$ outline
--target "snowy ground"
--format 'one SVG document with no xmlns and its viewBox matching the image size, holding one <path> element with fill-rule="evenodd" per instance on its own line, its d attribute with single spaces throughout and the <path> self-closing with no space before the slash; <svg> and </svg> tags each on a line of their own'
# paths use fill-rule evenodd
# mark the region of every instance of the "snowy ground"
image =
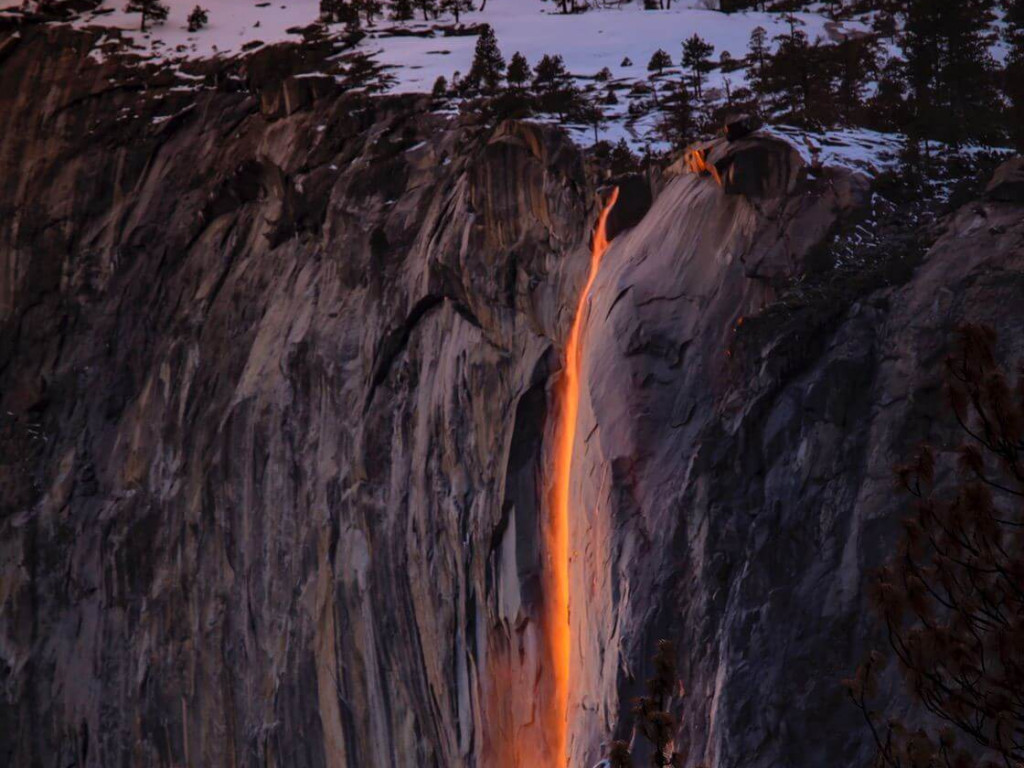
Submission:
<svg viewBox="0 0 1024 768">
<path fill-rule="evenodd" d="M 543 54 L 561 54 L 569 70 L 577 75 L 592 76 L 607 66 L 615 78 L 647 77 L 646 66 L 653 52 L 662 48 L 678 63 L 683 41 L 696 33 L 715 46 L 715 59 L 725 50 L 737 59 L 746 55 L 750 34 L 759 25 L 766 29 L 770 38 L 789 29 L 779 14 L 751 13 L 726 14 L 704 8 L 699 0 L 681 4 L 668 11 L 645 11 L 637 4 L 567 16 L 547 12 L 553 6 L 532 0 L 490 0 L 484 13 L 464 14 L 465 22 L 486 22 L 494 28 L 501 50 L 508 59 L 514 51 L 521 51 L 533 65 Z M 475 37 L 433 38 L 404 37 L 371 39 L 363 44 L 379 53 L 379 60 L 398 66 L 396 91 L 427 91 L 439 75 L 450 77 L 453 71 L 466 72 L 471 64 Z M 825 16 L 805 13 L 797 14 L 810 39 L 828 39 Z M 625 56 L 632 60 L 632 67 L 620 66 Z M 412 25 L 427 30 L 428 25 Z"/>
<path fill-rule="evenodd" d="M 123 11 L 126 0 L 104 0 L 97 12 L 85 14 L 72 23 L 77 27 L 98 26 L 124 30 L 124 36 L 140 49 L 158 59 L 171 60 L 181 57 L 202 58 L 241 54 L 243 47 L 258 42 L 270 43 L 288 40 L 296 41 L 302 38 L 286 32 L 291 28 L 309 25 L 318 19 L 319 0 L 199 0 L 198 4 L 209 10 L 209 25 L 198 32 L 190 33 L 187 28 L 187 17 L 196 4 L 197 0 L 163 0 L 169 8 L 168 20 L 158 25 L 147 24 L 147 33 L 140 32 L 140 15 Z M 0 0 L 0 7 L 21 5 L 13 0 Z"/>
<path fill-rule="evenodd" d="M 898 164 L 902 137 L 895 134 L 888 134 L 861 128 L 832 129 L 826 134 L 816 134 L 783 125 L 771 125 L 766 132 L 783 138 L 795 146 L 805 161 L 812 165 L 831 166 L 844 166 L 860 170 L 870 176 L 895 168 Z"/>
</svg>

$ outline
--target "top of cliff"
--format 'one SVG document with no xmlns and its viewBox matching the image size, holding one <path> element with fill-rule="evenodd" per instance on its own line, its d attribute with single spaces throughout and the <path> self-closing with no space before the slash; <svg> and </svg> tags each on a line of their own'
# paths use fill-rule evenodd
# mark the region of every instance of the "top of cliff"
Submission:
<svg viewBox="0 0 1024 768">
<path fill-rule="evenodd" d="M 362 87 L 371 92 L 422 93 L 438 89 L 437 111 L 476 110 L 472 79 L 474 53 L 484 29 L 490 27 L 507 63 L 515 51 L 525 57 L 527 82 L 542 78 L 536 68 L 546 57 L 561 58 L 549 79 L 558 83 L 556 103 L 529 104 L 526 108 L 535 118 L 563 124 L 580 144 L 624 142 L 632 151 L 658 153 L 684 144 L 720 124 L 723 112 L 754 110 L 766 116 L 815 163 L 846 165 L 875 175 L 895 167 L 909 117 L 901 112 L 899 71 L 906 70 L 908 17 L 872 0 L 843 0 L 829 3 L 693 0 L 649 2 L 551 2 L 394 0 L 384 3 L 336 0 L 216 0 L 207 4 L 207 19 L 201 26 L 189 23 L 195 0 L 166 0 L 166 20 L 151 20 L 143 30 L 142 16 L 116 0 L 0 0 L 0 18 L 31 19 L 93 32 L 91 56 L 98 60 L 112 57 L 165 66 L 180 76 L 179 89 L 202 89 L 189 67 L 198 60 L 238 61 L 275 45 L 315 46 L 325 53 L 286 75 L 324 76 L 352 85 L 353 72 L 363 77 Z M 1010 27 L 1002 5 L 994 5 L 985 20 L 986 66 L 1001 68 L 1012 58 Z M 1007 131 L 933 137 L 957 148 L 1005 145 Z M 697 38 L 706 46 L 687 46 Z"/>
</svg>

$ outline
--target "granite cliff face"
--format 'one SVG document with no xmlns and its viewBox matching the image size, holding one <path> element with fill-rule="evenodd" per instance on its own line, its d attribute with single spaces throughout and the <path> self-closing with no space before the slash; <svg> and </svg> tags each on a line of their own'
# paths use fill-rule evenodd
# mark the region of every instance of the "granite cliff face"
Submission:
<svg viewBox="0 0 1024 768">
<path fill-rule="evenodd" d="M 425 98 L 372 99 L 317 81 L 273 79 L 254 69 L 198 93 L 86 56 L 94 39 L 41 26 L 0 33 L 0 652 L 0 763 L 15 765 L 504 766 L 550 759 L 537 712 L 545 698 L 543 527 L 561 354 L 587 266 L 589 235 L 602 200 L 597 172 L 560 131 L 521 123 L 476 128 L 427 114 Z M 868 294 L 821 325 L 780 325 L 737 346 L 736 323 L 774 301 L 773 278 L 796 273 L 837 224 L 858 215 L 868 192 L 863 180 L 842 171 L 809 174 L 787 146 L 754 137 L 710 152 L 726 172 L 724 188 L 696 173 L 621 181 L 608 250 L 584 320 L 583 384 L 573 472 L 570 576 L 573 655 L 568 719 L 570 765 L 592 766 L 609 736 L 628 734 L 628 699 L 640 689 L 656 638 L 675 637 L 687 695 L 676 702 L 689 766 L 854 765 L 869 747 L 838 686 L 873 637 L 861 590 L 865 571 L 885 555 L 899 516 L 888 467 L 917 437 L 944 429 L 935 422 L 938 368 L 953 325 L 965 319 L 992 323 L 1011 353 L 1022 351 L 1022 207 L 1011 199 L 978 202 L 953 217 L 907 283 Z"/>
</svg>

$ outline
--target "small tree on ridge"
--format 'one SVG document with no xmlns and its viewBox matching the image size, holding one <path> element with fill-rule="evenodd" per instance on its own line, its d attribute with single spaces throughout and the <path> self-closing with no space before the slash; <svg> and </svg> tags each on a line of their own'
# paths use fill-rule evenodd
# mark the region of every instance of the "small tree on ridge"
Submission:
<svg viewBox="0 0 1024 768">
<path fill-rule="evenodd" d="M 141 31 L 146 32 L 146 27 L 147 19 L 151 20 L 155 23 L 163 22 L 167 17 L 169 12 L 169 8 L 158 0 L 129 0 L 124 9 L 128 13 L 141 13 Z"/>
</svg>

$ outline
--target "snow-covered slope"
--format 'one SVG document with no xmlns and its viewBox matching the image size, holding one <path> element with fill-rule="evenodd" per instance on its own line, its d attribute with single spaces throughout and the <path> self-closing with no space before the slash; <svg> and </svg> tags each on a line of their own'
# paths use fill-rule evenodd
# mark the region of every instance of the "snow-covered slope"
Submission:
<svg viewBox="0 0 1024 768">
<path fill-rule="evenodd" d="M 123 30 L 123 37 L 130 40 L 140 54 L 171 60 L 182 57 L 205 58 L 221 55 L 237 55 L 256 42 L 271 43 L 300 39 L 286 31 L 292 28 L 309 25 L 317 20 L 319 4 L 317 0 L 199 0 L 198 4 L 209 10 L 209 25 L 198 32 L 188 32 L 187 18 L 198 0 L 164 0 L 170 11 L 166 21 L 157 25 L 149 25 L 145 34 L 140 29 L 140 15 L 125 13 L 123 0 L 104 0 L 96 12 L 84 14 L 73 22 L 77 27 L 99 26 Z"/>
<path fill-rule="evenodd" d="M 663 49 L 678 63 L 683 41 L 696 33 L 715 46 L 715 59 L 725 50 L 738 59 L 746 54 L 750 34 L 758 26 L 763 26 L 771 37 L 786 30 L 787 26 L 780 14 L 752 13 L 726 14 L 701 7 L 678 7 L 665 11 L 644 11 L 637 3 L 569 16 L 550 13 L 551 5 L 530 0 L 490 0 L 484 13 L 465 14 L 465 20 L 486 22 L 494 28 L 500 46 L 506 57 L 519 50 L 534 64 L 543 54 L 560 54 L 575 75 L 592 76 L 607 66 L 616 78 L 647 77 L 646 66 L 655 50 Z M 450 76 L 453 71 L 467 72 L 472 58 L 476 37 L 439 38 L 400 37 L 384 38 L 378 33 L 364 44 L 379 51 L 380 60 L 400 66 L 396 90 L 428 90 L 438 75 Z M 823 15 L 804 13 L 797 14 L 810 38 L 828 38 Z M 620 66 L 626 56 L 633 62 L 630 67 Z"/>
</svg>

